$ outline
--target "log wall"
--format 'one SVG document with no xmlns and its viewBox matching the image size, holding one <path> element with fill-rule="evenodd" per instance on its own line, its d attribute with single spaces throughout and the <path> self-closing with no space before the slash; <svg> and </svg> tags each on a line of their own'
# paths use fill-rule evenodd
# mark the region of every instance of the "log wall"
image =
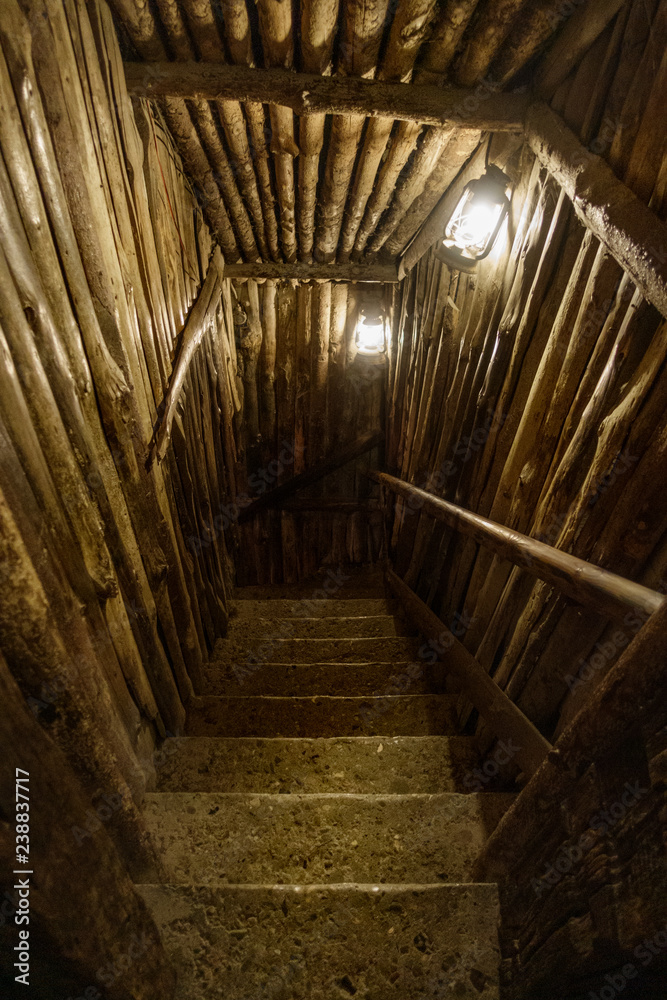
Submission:
<svg viewBox="0 0 667 1000">
<path fill-rule="evenodd" d="M 184 326 L 208 271 L 213 242 L 160 115 L 145 102 L 129 102 L 116 35 L 108 8 L 97 0 L 6 0 L 0 18 L 0 629 L 2 704 L 3 820 L 15 813 L 10 767 L 31 770 L 34 795 L 34 942 L 38 953 L 32 982 L 39 991 L 41 972 L 58 995 L 102 995 L 98 968 L 127 952 L 133 934 L 149 936 L 143 958 L 104 995 L 121 998 L 169 995 L 173 980 L 154 929 L 129 880 L 159 880 L 159 867 L 137 809 L 161 759 L 155 745 L 166 733 L 182 733 L 186 707 L 216 636 L 224 632 L 233 567 L 222 533 L 211 534 L 205 547 L 190 543 L 207 531 L 213 506 L 234 466 L 233 444 L 219 429 L 236 410 L 236 347 L 225 298 L 218 292 L 202 344 L 190 364 L 165 461 L 149 463 L 149 451 Z M 11 956 L 15 940 L 9 880 L 2 913 L 3 955 Z M 62 909 L 62 897 L 77 901 L 76 912 Z"/>
<path fill-rule="evenodd" d="M 576 218 L 570 202 L 524 149 L 507 241 L 471 276 L 452 274 L 429 254 L 395 291 L 395 354 L 389 387 L 387 470 L 460 505 L 663 592 L 667 581 L 665 522 L 665 427 L 667 423 L 667 326 L 665 318 L 643 300 L 621 268 Z M 525 850 L 508 871 L 503 948 L 513 997 L 539 996 L 568 973 L 572 992 L 602 989 L 617 962 L 632 961 L 633 947 L 664 929 L 664 857 L 660 824 L 664 822 L 665 779 L 655 735 L 666 723 L 655 714 L 637 718 L 639 726 L 611 761 L 601 761 L 571 786 L 571 795 L 551 805 L 547 816 L 537 810 Z M 392 539 L 398 572 L 448 625 L 456 615 L 466 628 L 464 644 L 548 739 L 555 742 L 643 624 L 640 615 L 611 623 L 564 599 L 557 591 L 420 513 L 398 504 Z M 664 124 L 667 82 L 663 73 L 667 3 L 625 4 L 574 69 L 544 94 L 593 152 L 605 157 L 614 170 L 661 219 L 666 219 Z M 641 781 L 641 803 L 578 864 L 541 895 L 532 885 L 588 827 L 597 810 L 616 803 L 626 781 Z M 462 700 L 459 715 L 485 752 L 493 753 L 494 738 Z M 643 987 L 662 965 L 656 956 Z"/>
<path fill-rule="evenodd" d="M 237 494 L 227 500 L 223 513 L 225 520 L 234 519 L 247 503 L 300 474 L 316 468 L 370 433 L 383 430 L 386 364 L 357 354 L 355 330 L 364 285 L 326 282 L 304 283 L 267 281 L 259 286 L 252 280 L 232 283 L 236 308 L 240 382 L 243 404 L 236 426 L 239 452 Z M 239 584 L 291 583 L 313 576 L 322 564 L 349 565 L 374 563 L 382 549 L 382 515 L 364 505 L 374 487 L 364 471 L 380 467 L 381 451 L 377 447 L 294 495 L 294 502 L 263 511 L 238 526 L 239 555 L 237 562 Z M 349 501 L 360 503 L 356 510 L 349 507 Z M 387 312 L 392 300 L 387 292 Z"/>
</svg>

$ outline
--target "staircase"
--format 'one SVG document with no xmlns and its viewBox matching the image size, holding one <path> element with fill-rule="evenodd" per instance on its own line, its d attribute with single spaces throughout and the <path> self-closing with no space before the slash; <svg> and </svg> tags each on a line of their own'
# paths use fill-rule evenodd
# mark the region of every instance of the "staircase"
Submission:
<svg viewBox="0 0 667 1000">
<path fill-rule="evenodd" d="M 432 1000 L 447 997 L 495 1000 L 499 997 L 498 905 L 496 885 L 470 883 L 471 864 L 512 797 L 487 793 L 461 793 L 463 777 L 477 764 L 467 738 L 455 735 L 452 698 L 445 694 L 441 669 L 418 657 L 421 642 L 375 583 L 362 598 L 355 589 L 342 587 L 345 598 L 311 599 L 303 590 L 246 588 L 237 591 L 236 613 L 206 673 L 207 692 L 190 706 L 187 737 L 167 741 L 156 792 L 146 796 L 146 820 L 165 862 L 168 884 L 139 886 L 179 973 L 179 1000 Z"/>
</svg>

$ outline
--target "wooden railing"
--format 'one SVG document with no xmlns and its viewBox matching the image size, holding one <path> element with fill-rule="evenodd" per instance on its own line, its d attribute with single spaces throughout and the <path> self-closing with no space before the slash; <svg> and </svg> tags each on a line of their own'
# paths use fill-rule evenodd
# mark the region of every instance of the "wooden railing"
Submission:
<svg viewBox="0 0 667 1000">
<path fill-rule="evenodd" d="M 383 487 L 406 500 L 412 510 L 419 510 L 464 533 L 497 554 L 511 561 L 536 577 L 552 584 L 576 601 L 607 617 L 622 617 L 632 608 L 652 616 L 657 610 L 667 614 L 667 598 L 659 593 L 471 512 L 386 473 L 371 472 L 370 476 Z M 436 650 L 446 651 L 447 665 L 475 707 L 498 738 L 514 740 L 520 749 L 514 756 L 525 774 L 531 777 L 540 769 L 552 749 L 551 745 L 466 648 L 445 626 L 440 619 L 390 568 L 387 572 L 387 582 L 411 619 L 424 635 L 435 643 Z"/>
</svg>

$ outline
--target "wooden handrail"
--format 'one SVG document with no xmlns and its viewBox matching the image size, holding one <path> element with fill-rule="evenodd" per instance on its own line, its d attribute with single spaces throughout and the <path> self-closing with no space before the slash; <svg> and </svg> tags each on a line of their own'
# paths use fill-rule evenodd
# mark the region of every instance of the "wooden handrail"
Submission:
<svg viewBox="0 0 667 1000">
<path fill-rule="evenodd" d="M 522 711 L 498 685 L 475 658 L 434 613 L 391 569 L 386 569 L 387 582 L 402 605 L 406 614 L 418 628 L 422 635 L 434 641 L 436 653 L 446 650 L 446 656 L 443 660 L 481 716 L 498 737 L 515 743 L 512 754 L 526 775 L 530 777 L 538 771 L 551 749 L 551 745 Z"/>
<path fill-rule="evenodd" d="M 609 618 L 622 618 L 631 610 L 638 609 L 650 615 L 667 605 L 667 598 L 655 591 L 521 533 L 476 514 L 386 473 L 368 473 L 374 480 L 415 505 L 414 509 L 420 510 L 473 538 L 477 542 L 524 569 L 529 573 L 559 588 L 565 595 Z"/>
</svg>

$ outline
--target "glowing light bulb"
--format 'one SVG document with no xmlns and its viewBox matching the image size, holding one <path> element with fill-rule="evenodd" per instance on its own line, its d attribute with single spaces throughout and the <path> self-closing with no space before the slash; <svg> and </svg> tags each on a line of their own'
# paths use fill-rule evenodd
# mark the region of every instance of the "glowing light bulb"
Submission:
<svg viewBox="0 0 667 1000">
<path fill-rule="evenodd" d="M 357 336 L 356 341 L 358 350 L 360 353 L 369 355 L 382 353 L 385 349 L 384 334 L 384 324 L 382 320 L 369 319 L 365 319 L 357 326 Z"/>
</svg>

